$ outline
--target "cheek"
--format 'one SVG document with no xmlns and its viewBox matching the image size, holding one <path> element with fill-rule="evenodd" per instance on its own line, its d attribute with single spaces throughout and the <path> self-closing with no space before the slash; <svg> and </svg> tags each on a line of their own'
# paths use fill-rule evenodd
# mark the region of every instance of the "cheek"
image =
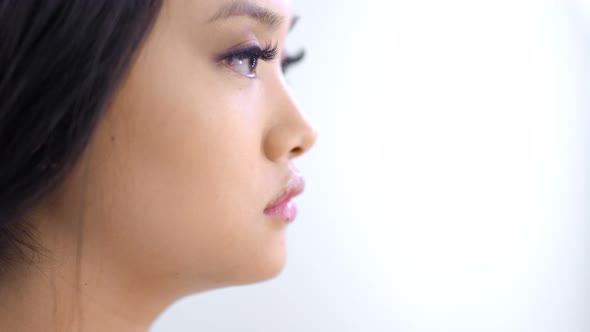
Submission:
<svg viewBox="0 0 590 332">
<path fill-rule="evenodd" d="M 96 220 L 90 224 L 89 234 L 103 234 L 95 240 L 103 245 L 106 257 L 117 257 L 120 266 L 132 267 L 142 274 L 183 274 L 212 281 L 232 283 L 250 282 L 275 275 L 284 265 L 284 229 L 269 222 L 262 212 L 269 198 L 269 188 L 274 188 L 267 176 L 265 160 L 261 151 L 264 122 L 254 103 L 237 104 L 235 98 L 214 90 L 207 95 L 178 91 L 163 91 L 157 89 L 140 99 L 138 93 L 124 89 L 122 95 L 105 116 L 97 133 L 92 155 L 91 186 L 96 197 L 90 201 L 101 202 L 92 213 Z"/>
</svg>

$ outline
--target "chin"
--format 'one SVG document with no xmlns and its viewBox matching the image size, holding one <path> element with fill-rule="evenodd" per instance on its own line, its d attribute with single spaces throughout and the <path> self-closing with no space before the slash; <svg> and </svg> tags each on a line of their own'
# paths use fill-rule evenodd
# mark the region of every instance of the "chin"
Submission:
<svg viewBox="0 0 590 332">
<path fill-rule="evenodd" d="M 236 281 L 235 285 L 243 285 L 262 282 L 275 278 L 284 270 L 286 263 L 286 250 L 276 250 L 265 257 L 264 261 L 259 261 L 257 265 L 252 262 L 246 262 L 245 266 L 246 270 L 240 273 L 240 278 Z"/>
</svg>

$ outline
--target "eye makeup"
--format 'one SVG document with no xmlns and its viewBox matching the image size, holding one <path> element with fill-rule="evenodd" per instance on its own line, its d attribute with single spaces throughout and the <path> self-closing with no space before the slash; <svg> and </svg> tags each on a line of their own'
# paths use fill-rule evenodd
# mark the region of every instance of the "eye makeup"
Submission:
<svg viewBox="0 0 590 332">
<path fill-rule="evenodd" d="M 279 52 L 278 47 L 278 43 L 267 42 L 263 48 L 258 43 L 248 46 L 242 46 L 221 54 L 216 57 L 216 61 L 249 78 L 257 78 L 256 71 L 260 60 L 268 62 L 275 60 Z M 285 55 L 281 61 L 281 68 L 284 73 L 293 65 L 299 62 L 304 58 L 305 52 L 302 50 L 295 55 Z"/>
<path fill-rule="evenodd" d="M 276 59 L 278 52 L 278 43 L 272 44 L 271 42 L 267 42 L 263 49 L 257 44 L 234 49 L 217 57 L 218 62 L 243 75 L 249 78 L 257 78 L 256 71 L 259 60 L 270 61 Z"/>
<path fill-rule="evenodd" d="M 229 51 L 229 52 L 220 55 L 216 58 L 220 62 L 231 58 L 236 59 L 250 59 L 252 58 L 261 59 L 264 61 L 271 61 L 275 59 L 278 53 L 278 45 L 276 42 L 273 46 L 271 42 L 267 42 L 263 48 L 257 44 L 249 46 L 245 46 L 235 49 Z"/>
</svg>

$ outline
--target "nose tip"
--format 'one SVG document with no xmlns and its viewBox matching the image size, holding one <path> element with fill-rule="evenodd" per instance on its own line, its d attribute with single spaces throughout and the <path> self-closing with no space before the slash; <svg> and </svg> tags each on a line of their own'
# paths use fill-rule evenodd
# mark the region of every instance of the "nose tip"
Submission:
<svg viewBox="0 0 590 332">
<path fill-rule="evenodd" d="M 263 148 L 267 158 L 272 161 L 283 161 L 292 159 L 300 156 L 312 148 L 316 141 L 318 134 L 305 115 L 299 105 L 293 97 L 290 90 L 282 76 L 276 81 L 271 81 L 269 87 L 273 93 L 270 93 L 268 101 L 271 108 L 271 115 L 270 119 L 271 126 L 266 133 L 263 144 Z"/>
<path fill-rule="evenodd" d="M 290 158 L 294 158 L 298 157 L 306 152 L 312 148 L 315 144 L 317 140 L 318 136 L 317 130 L 313 128 L 310 124 L 306 122 L 307 128 L 306 132 L 303 136 L 299 145 L 292 148 L 290 152 Z"/>
<path fill-rule="evenodd" d="M 317 132 L 302 115 L 297 110 L 297 117 L 293 117 L 281 124 L 276 125 L 268 131 L 264 141 L 264 150 L 268 159 L 272 161 L 287 160 L 295 158 L 307 152 L 315 143 L 317 139 Z"/>
</svg>

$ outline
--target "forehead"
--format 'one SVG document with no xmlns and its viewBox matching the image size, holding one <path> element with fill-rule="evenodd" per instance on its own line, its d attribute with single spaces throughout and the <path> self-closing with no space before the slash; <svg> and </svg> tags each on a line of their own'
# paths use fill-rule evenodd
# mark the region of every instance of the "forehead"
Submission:
<svg viewBox="0 0 590 332">
<path fill-rule="evenodd" d="M 232 16 L 246 15 L 257 16 L 264 19 L 269 23 L 278 24 L 277 20 L 281 19 L 290 20 L 292 15 L 292 0 L 191 0 L 169 0 L 165 4 L 169 6 L 180 7 L 184 13 L 189 14 L 199 23 L 206 24 L 218 19 L 228 18 Z"/>
</svg>

